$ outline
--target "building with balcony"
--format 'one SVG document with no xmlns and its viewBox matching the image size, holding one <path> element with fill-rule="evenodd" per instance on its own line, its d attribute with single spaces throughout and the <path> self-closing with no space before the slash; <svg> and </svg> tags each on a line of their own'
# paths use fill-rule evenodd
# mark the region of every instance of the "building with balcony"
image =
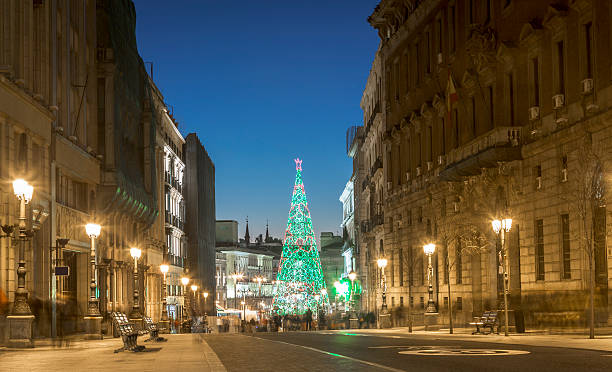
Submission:
<svg viewBox="0 0 612 372">
<path fill-rule="evenodd" d="M 514 0 L 502 1 L 402 1 L 382 0 L 368 19 L 381 38 L 361 104 L 364 114 L 363 139 L 359 141 L 361 161 L 355 163 L 357 224 L 371 279 L 377 278 L 376 257 L 387 257 L 387 302 L 390 307 L 410 307 L 414 313 L 423 314 L 427 296 L 427 268 L 422 246 L 435 241 L 433 284 L 436 304 L 444 322 L 448 322 L 449 286 L 456 323 L 463 324 L 484 310 L 502 308 L 504 278 L 498 266 L 502 244 L 491 228 L 491 218 L 507 216 L 515 220 L 506 240 L 509 281 L 510 309 L 529 326 L 552 324 L 586 324 L 590 268 L 587 257 L 592 253 L 595 279 L 595 318 L 598 325 L 612 322 L 612 298 L 609 289 L 612 272 L 611 255 L 607 252 L 606 199 L 610 197 L 605 176 L 612 151 L 606 139 L 612 131 L 612 122 L 606 113 L 612 104 L 609 67 L 610 9 L 608 3 L 583 0 L 523 2 Z M 380 296 L 368 305 L 371 310 L 380 308 Z"/>
<path fill-rule="evenodd" d="M 347 183 L 339 199 L 342 204 L 343 212 L 343 220 L 340 226 L 343 232 L 343 247 L 342 256 L 344 260 L 344 264 L 343 277 L 346 277 L 353 269 L 357 273 L 356 261 L 355 263 L 357 249 L 355 243 L 354 207 L 354 183 L 352 177 Z"/>
</svg>

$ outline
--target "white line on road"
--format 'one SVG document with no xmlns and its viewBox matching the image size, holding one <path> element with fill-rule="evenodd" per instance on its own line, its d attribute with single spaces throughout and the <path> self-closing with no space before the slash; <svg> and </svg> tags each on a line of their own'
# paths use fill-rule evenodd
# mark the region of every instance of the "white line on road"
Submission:
<svg viewBox="0 0 612 372">
<path fill-rule="evenodd" d="M 284 344 L 303 348 L 309 350 L 329 355 L 338 357 L 357 362 L 389 371 L 398 372 L 404 372 L 404 370 L 398 369 L 367 361 L 359 359 L 322 350 L 306 346 L 295 344 L 290 343 L 282 341 L 274 340 L 253 336 L 252 337 L 260 339 Z"/>
</svg>

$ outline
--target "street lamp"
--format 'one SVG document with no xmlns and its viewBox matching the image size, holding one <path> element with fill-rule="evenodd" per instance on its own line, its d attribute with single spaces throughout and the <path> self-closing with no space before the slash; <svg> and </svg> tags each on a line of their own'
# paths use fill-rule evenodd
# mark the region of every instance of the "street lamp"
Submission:
<svg viewBox="0 0 612 372">
<path fill-rule="evenodd" d="M 191 287 L 190 287 L 193 293 L 193 313 L 195 316 L 196 312 L 197 306 L 196 292 L 198 288 L 199 287 L 195 284 L 192 284 Z"/>
<path fill-rule="evenodd" d="M 20 347 L 33 347 L 32 338 L 32 326 L 34 318 L 27 302 L 28 293 L 25 287 L 26 277 L 25 246 L 29 236 L 26 232 L 26 205 L 32 200 L 33 192 L 33 187 L 22 179 L 18 179 L 13 182 L 14 193 L 20 203 L 19 212 L 19 258 L 17 272 L 17 288 L 15 291 L 15 298 L 11 314 L 8 316 L 9 324 L 9 336 L 10 334 L 9 346 Z"/>
<path fill-rule="evenodd" d="M 138 277 L 138 260 L 141 255 L 141 249 L 134 247 L 130 248 L 130 253 L 134 260 L 134 293 L 133 291 L 134 302 L 131 314 L 130 315 L 130 319 L 136 320 L 140 320 L 141 316 L 139 308 L 139 297 L 138 288 L 139 284 Z"/>
<path fill-rule="evenodd" d="M 186 287 L 188 284 L 190 280 L 188 277 L 183 277 L 182 276 L 181 281 L 183 288 L 182 294 L 183 296 L 183 306 L 182 317 L 185 318 L 186 316 L 186 297 L 185 295 L 186 291 Z"/>
<path fill-rule="evenodd" d="M 234 280 L 234 308 L 237 308 L 237 282 L 238 280 L 243 278 L 243 274 L 235 272 L 229 276 Z"/>
<path fill-rule="evenodd" d="M 382 312 L 387 312 L 386 295 L 385 271 L 384 271 L 386 267 L 388 262 L 386 258 L 380 258 L 377 260 L 377 264 L 381 271 L 381 277 L 382 299 Z"/>
<path fill-rule="evenodd" d="M 247 322 L 246 321 L 246 303 L 245 301 L 241 301 L 241 304 L 243 308 L 243 321 Z"/>
<path fill-rule="evenodd" d="M 204 292 L 203 294 L 204 298 L 204 308 L 205 310 L 204 315 L 207 315 L 206 306 L 207 308 L 207 298 L 209 294 L 208 292 Z"/>
<path fill-rule="evenodd" d="M 96 240 L 99 236 L 101 231 L 101 225 L 94 223 L 89 223 L 85 225 L 86 234 L 91 238 L 90 257 L 90 264 L 91 268 L 90 279 L 90 296 L 88 302 L 87 314 L 85 318 L 87 329 L 88 338 L 97 339 L 102 338 L 101 329 L 101 322 L 102 318 L 99 309 L 99 301 L 97 297 L 96 270 Z"/>
<path fill-rule="evenodd" d="M 504 335 L 508 337 L 508 301 L 507 297 L 508 293 L 508 268 L 507 251 L 505 247 L 505 233 L 507 233 L 511 230 L 512 224 L 512 218 L 505 218 L 503 219 L 496 219 L 492 221 L 492 227 L 495 233 L 500 237 L 501 241 L 501 248 L 499 255 L 500 266 L 502 266 L 503 273 L 504 305 L 504 320 L 505 324 Z"/>
<path fill-rule="evenodd" d="M 436 313 L 437 311 L 435 303 L 433 299 L 433 283 L 432 285 L 433 273 L 432 261 L 431 257 L 435 251 L 436 246 L 432 243 L 423 246 L 424 252 L 428 258 L 428 288 L 429 298 L 426 310 L 426 313 Z"/>
<path fill-rule="evenodd" d="M 163 323 L 162 329 L 165 325 L 167 331 L 170 331 L 168 326 L 169 322 L 167 311 L 167 287 L 166 276 L 169 270 L 169 265 L 165 264 L 160 264 L 160 270 L 163 275 L 163 280 L 162 303 L 162 310 L 161 323 Z"/>
</svg>

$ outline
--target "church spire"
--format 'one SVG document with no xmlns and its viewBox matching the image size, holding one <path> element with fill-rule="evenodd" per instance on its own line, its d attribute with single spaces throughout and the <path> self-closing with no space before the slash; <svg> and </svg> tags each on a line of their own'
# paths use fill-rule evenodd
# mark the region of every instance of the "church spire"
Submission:
<svg viewBox="0 0 612 372">
<path fill-rule="evenodd" d="M 247 215 L 246 222 L 246 226 L 245 239 L 244 237 L 247 247 L 250 243 L 250 237 L 248 223 L 248 217 Z"/>
</svg>

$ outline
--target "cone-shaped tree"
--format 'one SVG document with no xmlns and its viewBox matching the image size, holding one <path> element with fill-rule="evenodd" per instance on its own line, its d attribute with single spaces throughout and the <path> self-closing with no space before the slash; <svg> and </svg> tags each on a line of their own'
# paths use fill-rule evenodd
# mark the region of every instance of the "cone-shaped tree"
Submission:
<svg viewBox="0 0 612 372">
<path fill-rule="evenodd" d="M 274 297 L 273 308 L 279 314 L 304 314 L 309 308 L 313 313 L 318 310 L 329 308 L 329 301 L 326 291 L 322 291 L 325 285 L 320 258 L 318 252 L 302 178 L 302 163 L 301 159 L 295 159 L 297 173 L 294 186 L 286 231 L 277 280 L 277 289 Z M 319 301 L 315 298 L 318 294 Z"/>
</svg>

